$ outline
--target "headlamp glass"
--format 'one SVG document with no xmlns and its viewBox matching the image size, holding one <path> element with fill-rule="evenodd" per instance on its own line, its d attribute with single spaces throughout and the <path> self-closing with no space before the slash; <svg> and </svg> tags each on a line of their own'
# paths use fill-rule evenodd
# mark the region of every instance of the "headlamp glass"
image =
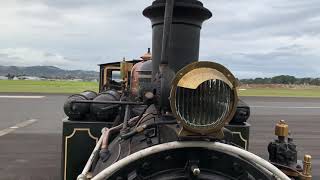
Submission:
<svg viewBox="0 0 320 180">
<path fill-rule="evenodd" d="M 236 84 L 236 80 L 232 74 L 226 68 L 219 64 L 211 62 L 196 62 L 187 66 L 177 73 L 177 75 L 173 82 L 170 98 L 171 107 L 173 112 L 177 117 L 178 121 L 181 122 L 184 128 L 193 131 L 200 133 L 208 133 L 220 130 L 226 122 L 230 121 L 234 113 L 238 99 L 237 100 Z"/>
</svg>

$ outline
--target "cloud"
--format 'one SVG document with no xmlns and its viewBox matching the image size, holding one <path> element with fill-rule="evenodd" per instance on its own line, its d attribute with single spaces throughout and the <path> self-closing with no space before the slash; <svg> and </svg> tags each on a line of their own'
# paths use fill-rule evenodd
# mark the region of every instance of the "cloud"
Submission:
<svg viewBox="0 0 320 180">
<path fill-rule="evenodd" d="M 221 63 L 231 69 L 237 76 L 241 78 L 262 77 L 269 77 L 277 75 L 287 74 L 294 75 L 298 77 L 320 77 L 320 61 L 319 63 L 320 56 L 313 51 L 313 49 L 309 49 L 303 46 L 293 44 L 293 45 L 276 48 L 273 50 L 262 52 L 237 52 L 225 53 L 217 52 L 214 59 L 221 59 L 220 64 Z"/>
<path fill-rule="evenodd" d="M 269 77 L 274 75 L 285 74 L 295 75 L 301 77 L 305 76 L 320 77 L 320 51 L 318 47 L 320 43 L 320 2 L 316 0 L 306 1 L 290 0 L 267 0 L 255 1 L 251 0 L 239 1 L 232 0 L 230 1 L 208 1 L 209 10 L 213 8 L 214 20 L 204 23 L 201 49 L 202 59 L 213 59 L 229 67 L 235 74 L 241 78 L 256 77 Z"/>
<path fill-rule="evenodd" d="M 0 45 L 1 53 L 8 57 L 0 56 L 0 64 L 13 64 L 56 65 L 70 68 L 97 69 L 95 64 L 121 60 L 123 56 L 129 59 L 140 57 L 151 44 L 151 28 L 149 20 L 142 16 L 141 11 L 153 1 L 131 0 L 124 1 L 102 0 L 91 1 L 87 0 L 18 0 L 14 1 L 5 0 L 1 2 L 0 13 Z M 200 56 L 202 60 L 213 60 L 223 64 L 233 70 L 235 74 L 241 78 L 260 76 L 264 77 L 281 74 L 287 74 L 301 76 L 320 76 L 320 1 L 316 0 L 303 1 L 299 0 L 227 0 L 202 0 L 205 6 L 213 12 L 213 18 L 205 22 L 202 29 Z"/>
<path fill-rule="evenodd" d="M 74 60 L 70 59 L 59 54 L 56 54 L 48 52 L 41 51 L 33 49 L 25 48 L 8 48 L 6 49 L 0 49 L 0 59 L 1 65 L 14 66 L 35 66 L 39 65 L 46 66 L 54 66 L 66 69 L 75 69 L 74 65 L 77 63 Z M 80 66 L 76 66 L 77 69 Z"/>
</svg>

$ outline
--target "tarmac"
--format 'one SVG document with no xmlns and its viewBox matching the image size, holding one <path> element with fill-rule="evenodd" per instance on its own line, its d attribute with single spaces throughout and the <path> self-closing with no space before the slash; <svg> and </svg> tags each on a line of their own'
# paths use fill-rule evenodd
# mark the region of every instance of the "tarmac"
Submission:
<svg viewBox="0 0 320 180">
<path fill-rule="evenodd" d="M 0 94 L 0 180 L 54 180 L 61 179 L 61 140 L 62 124 L 61 120 L 66 117 L 63 112 L 63 104 L 68 95 L 30 94 Z M 268 158 L 267 150 L 267 146 L 270 141 L 275 138 L 274 133 L 274 127 L 275 123 L 282 119 L 286 120 L 289 125 L 295 143 L 297 144 L 299 153 L 299 160 L 306 154 L 311 154 L 313 157 L 313 179 L 320 179 L 320 98 L 295 98 L 273 97 L 243 97 L 242 99 L 251 106 L 251 116 L 248 122 L 252 125 L 249 150 L 254 153 L 266 159 Z"/>
</svg>

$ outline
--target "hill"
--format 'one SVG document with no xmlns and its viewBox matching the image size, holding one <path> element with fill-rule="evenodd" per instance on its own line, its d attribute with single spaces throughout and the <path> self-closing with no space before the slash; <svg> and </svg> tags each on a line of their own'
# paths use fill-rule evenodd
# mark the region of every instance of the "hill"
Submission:
<svg viewBox="0 0 320 180">
<path fill-rule="evenodd" d="M 60 79 L 78 79 L 91 80 L 98 79 L 99 73 L 95 71 L 72 70 L 65 70 L 52 66 L 32 66 L 28 67 L 10 66 L 0 66 L 0 76 L 5 76 L 9 74 L 17 76 L 34 76 L 47 78 Z"/>
</svg>

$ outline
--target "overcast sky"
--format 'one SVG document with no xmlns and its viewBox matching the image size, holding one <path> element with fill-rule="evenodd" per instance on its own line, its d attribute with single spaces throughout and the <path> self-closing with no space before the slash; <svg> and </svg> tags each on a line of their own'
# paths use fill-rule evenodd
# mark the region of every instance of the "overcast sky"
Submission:
<svg viewBox="0 0 320 180">
<path fill-rule="evenodd" d="M 0 65 L 15 65 L 20 66 L 43 65 L 51 65 L 67 69 L 76 69 L 97 70 L 96 64 L 121 60 L 123 56 L 128 59 L 137 58 L 141 56 L 151 44 L 151 28 L 149 20 L 142 16 L 141 12 L 146 6 L 151 4 L 152 0 L 0 0 Z M 269 77 L 274 75 L 287 74 L 302 77 L 308 76 L 315 77 L 320 77 L 320 0 L 202 0 L 205 6 L 213 12 L 213 17 L 204 23 L 202 31 L 200 53 L 200 60 L 213 60 L 226 66 L 232 70 L 236 76 L 241 78 L 256 77 Z"/>
</svg>

